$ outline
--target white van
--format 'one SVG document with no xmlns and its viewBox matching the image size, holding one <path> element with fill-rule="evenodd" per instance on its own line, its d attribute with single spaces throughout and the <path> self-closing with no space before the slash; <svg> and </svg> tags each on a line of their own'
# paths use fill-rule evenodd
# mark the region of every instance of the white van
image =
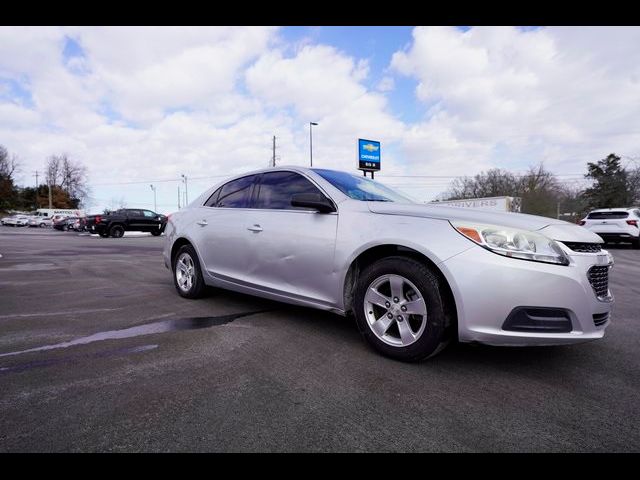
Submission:
<svg viewBox="0 0 640 480">
<path fill-rule="evenodd" d="M 37 209 L 35 216 L 42 217 L 46 219 L 52 219 L 56 215 L 70 216 L 83 217 L 85 216 L 84 210 L 76 209 L 63 209 L 57 208 L 59 209 Z"/>
</svg>

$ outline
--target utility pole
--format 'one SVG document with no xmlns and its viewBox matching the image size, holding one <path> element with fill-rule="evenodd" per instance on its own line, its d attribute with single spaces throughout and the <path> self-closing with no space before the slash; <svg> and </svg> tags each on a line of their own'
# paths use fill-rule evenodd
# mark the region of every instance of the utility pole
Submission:
<svg viewBox="0 0 640 480">
<path fill-rule="evenodd" d="M 184 205 L 186 206 L 188 203 L 188 193 L 187 178 L 184 174 L 180 174 L 183 179 L 185 186 L 185 200 Z"/>
<path fill-rule="evenodd" d="M 38 201 L 38 186 L 39 188 L 38 179 L 38 172 L 36 169 L 35 174 L 36 183 L 35 192 L 35 198 L 36 210 L 39 206 Z"/>
<path fill-rule="evenodd" d="M 178 209 L 182 208 L 181 207 L 180 203 L 181 203 L 180 191 L 180 187 L 178 183 L 178 191 L 177 189 L 178 197 Z"/>
<path fill-rule="evenodd" d="M 156 193 L 156 186 L 155 188 L 153 184 L 151 184 L 150 187 L 152 189 L 154 196 L 154 213 L 157 213 Z"/>
<path fill-rule="evenodd" d="M 48 182 L 48 189 L 49 205 L 49 209 L 51 209 L 53 208 L 52 203 L 52 199 L 51 184 L 52 183 Z"/>
<path fill-rule="evenodd" d="M 272 163 L 272 167 L 275 167 L 276 165 L 276 137 L 274 134 L 273 139 L 273 146 Z"/>
<path fill-rule="evenodd" d="M 317 127 L 318 123 L 312 122 L 310 122 L 310 164 L 311 168 L 313 166 L 313 162 L 312 158 L 313 158 L 312 139 L 312 126 L 316 125 Z"/>
</svg>

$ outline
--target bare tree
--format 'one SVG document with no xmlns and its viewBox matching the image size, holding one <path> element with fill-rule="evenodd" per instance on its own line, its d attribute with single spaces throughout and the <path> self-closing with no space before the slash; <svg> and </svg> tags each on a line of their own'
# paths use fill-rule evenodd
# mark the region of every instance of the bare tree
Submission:
<svg viewBox="0 0 640 480">
<path fill-rule="evenodd" d="M 87 198 L 89 193 L 87 182 L 87 170 L 85 166 L 78 162 L 72 159 L 66 154 L 49 156 L 46 169 L 46 177 L 49 184 L 53 186 L 58 186 L 66 192 L 69 197 L 81 201 Z"/>
<path fill-rule="evenodd" d="M 441 196 L 443 200 L 505 196 L 522 197 L 522 212 L 553 217 L 557 216 L 558 200 L 560 193 L 559 183 L 551 172 L 547 171 L 542 163 L 535 167 L 530 167 L 527 173 L 520 176 L 498 168 L 488 170 L 472 177 L 463 177 L 454 180 L 447 191 Z"/>
<path fill-rule="evenodd" d="M 19 168 L 19 163 L 18 159 L 16 155 L 10 155 L 7 149 L 2 145 L 0 145 L 0 179 L 3 180 L 10 181 L 12 184 L 14 181 L 14 173 L 16 173 Z"/>
<path fill-rule="evenodd" d="M 464 177 L 455 179 L 451 184 L 448 191 L 443 196 L 445 200 L 453 200 L 469 198 L 477 198 L 503 196 L 518 196 L 520 188 L 518 178 L 508 171 L 497 168 L 481 173 L 472 177 Z"/>
<path fill-rule="evenodd" d="M 19 168 L 19 162 L 16 155 L 10 155 L 7 149 L 2 145 L 0 145 L 0 209 L 14 208 L 17 200 L 17 193 L 14 181 L 14 175 Z"/>
</svg>

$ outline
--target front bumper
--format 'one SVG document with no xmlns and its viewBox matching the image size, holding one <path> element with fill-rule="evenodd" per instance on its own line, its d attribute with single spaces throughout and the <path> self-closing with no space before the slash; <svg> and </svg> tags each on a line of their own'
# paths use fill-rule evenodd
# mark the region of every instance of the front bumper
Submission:
<svg viewBox="0 0 640 480">
<path fill-rule="evenodd" d="M 449 282 L 455 297 L 458 316 L 458 339 L 463 342 L 476 342 L 494 345 L 555 345 L 577 343 L 602 338 L 608 325 L 614 299 L 610 294 L 604 298 L 598 299 L 587 277 L 588 268 L 608 262 L 607 252 L 603 251 L 598 254 L 567 252 L 571 263 L 567 266 L 548 264 L 504 257 L 477 246 L 447 260 L 439 265 Z M 503 329 L 506 320 L 514 309 L 523 307 L 563 309 L 572 321 L 570 331 L 559 333 L 511 331 Z M 606 313 L 608 319 L 604 322 L 600 321 Z"/>
</svg>

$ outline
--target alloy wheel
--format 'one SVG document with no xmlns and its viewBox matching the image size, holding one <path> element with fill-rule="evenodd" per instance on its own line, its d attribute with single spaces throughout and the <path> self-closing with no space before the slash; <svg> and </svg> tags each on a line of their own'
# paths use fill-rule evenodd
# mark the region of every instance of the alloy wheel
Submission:
<svg viewBox="0 0 640 480">
<path fill-rule="evenodd" d="M 182 253 L 178 258 L 176 264 L 176 273 L 175 273 L 178 286 L 185 293 L 191 289 L 195 281 L 195 266 L 192 257 L 187 253 Z"/>
<path fill-rule="evenodd" d="M 419 339 L 425 330 L 427 322 L 427 310 L 423 295 L 411 281 L 401 275 L 389 274 L 377 278 L 368 286 L 364 300 L 364 311 L 369 327 L 376 337 L 387 344 L 396 347 L 405 347 L 414 343 Z"/>
</svg>

